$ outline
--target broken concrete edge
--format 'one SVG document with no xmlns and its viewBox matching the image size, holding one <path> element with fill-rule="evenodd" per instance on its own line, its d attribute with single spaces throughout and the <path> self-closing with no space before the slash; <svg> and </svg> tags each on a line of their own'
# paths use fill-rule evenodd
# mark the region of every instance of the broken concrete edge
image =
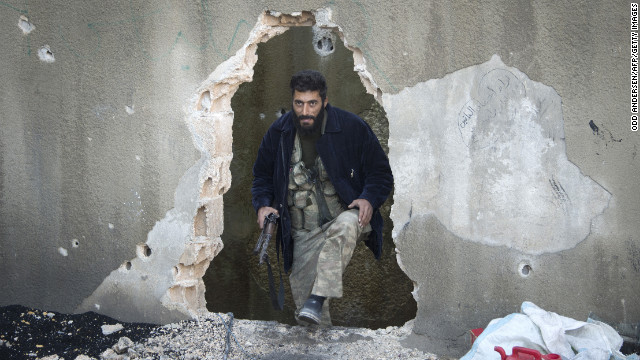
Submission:
<svg viewBox="0 0 640 360">
<path fill-rule="evenodd" d="M 529 276 L 532 268 L 536 268 L 537 257 L 546 254 L 573 249 L 586 240 L 595 232 L 604 233 L 605 226 L 601 224 L 604 215 L 613 203 L 612 195 L 604 186 L 582 172 L 578 166 L 569 160 L 566 154 L 566 144 L 564 140 L 564 122 L 561 109 L 558 109 L 561 119 L 543 119 L 542 122 L 556 122 L 555 143 L 557 149 L 566 165 L 563 171 L 557 174 L 554 181 L 572 177 L 582 186 L 586 184 L 602 193 L 599 207 L 586 216 L 582 214 L 581 232 L 576 235 L 573 243 L 552 242 L 547 248 L 533 249 L 524 247 L 517 243 L 506 243 L 485 237 L 475 238 L 459 233 L 455 227 L 443 222 L 436 208 L 424 206 L 430 203 L 438 203 L 427 196 L 417 201 L 402 191 L 395 191 L 391 215 L 394 225 L 391 237 L 396 245 L 396 257 L 399 267 L 413 283 L 412 295 L 419 308 L 425 301 L 420 294 L 421 285 L 428 281 L 419 272 L 413 271 L 403 261 L 407 248 L 403 252 L 402 234 L 416 217 L 431 216 L 447 230 L 462 240 L 477 243 L 496 248 L 503 248 L 517 252 L 517 272 L 523 279 Z M 390 125 L 394 123 L 392 107 L 403 106 L 403 102 L 394 98 L 411 97 L 408 93 L 416 87 L 418 93 L 425 94 L 423 86 L 433 90 L 436 82 L 461 82 L 454 77 L 462 73 L 477 78 L 494 68 L 504 69 L 517 75 L 519 80 L 525 85 L 526 91 L 552 93 L 559 99 L 557 92 L 550 87 L 532 80 L 519 70 L 505 65 L 496 53 L 488 61 L 448 74 L 441 79 L 433 79 L 402 90 L 395 94 L 384 94 L 383 105 L 389 116 Z M 413 174 L 406 170 L 416 166 L 410 160 L 403 166 L 399 153 L 407 153 L 394 140 L 402 141 L 408 137 L 399 135 L 390 127 L 389 143 L 391 164 L 395 175 L 399 181 L 396 185 L 406 189 L 413 189 L 410 177 L 419 177 L 423 180 L 419 173 Z M 431 189 L 432 198 L 435 199 L 441 189 Z M 424 140 L 418 141 L 418 146 L 423 149 L 428 147 Z M 576 192 L 581 196 L 585 194 L 591 194 L 596 191 Z M 396 119 L 395 126 L 408 126 Z M 468 93 L 473 98 L 475 88 L 471 87 Z M 578 203 L 574 197 L 577 204 L 593 204 L 583 200 Z M 430 182 L 438 187 L 439 179 Z M 428 239 L 429 235 L 425 233 L 424 238 Z M 560 101 L 555 106 L 560 108 Z M 408 248 L 409 252 L 416 249 Z M 475 80 L 467 83 L 475 83 Z"/>
<path fill-rule="evenodd" d="M 367 91 L 380 102 L 382 94 L 371 74 L 367 70 L 365 57 L 359 49 L 349 45 L 341 28 L 331 21 L 331 9 L 322 8 L 315 11 L 307 11 L 285 14 L 274 11 L 266 11 L 262 13 L 244 45 L 231 57 L 219 65 L 199 87 L 187 106 L 185 121 L 191 134 L 194 145 L 201 153 L 201 158 L 181 178 L 175 193 L 174 205 L 149 233 L 145 244 L 137 244 L 137 257 L 124 263 L 103 280 L 99 287 L 76 308 L 75 313 L 94 311 L 124 321 L 155 323 L 168 323 L 188 319 L 198 319 L 208 312 L 204 295 L 205 287 L 202 279 L 211 261 L 223 248 L 221 237 L 224 225 L 223 206 L 223 196 L 231 186 L 230 164 L 233 157 L 232 148 L 232 127 L 234 114 L 230 101 L 241 84 L 252 81 L 254 66 L 258 60 L 256 52 L 258 44 L 283 33 L 293 26 L 315 26 L 336 31 L 347 48 L 354 52 L 354 67 Z"/>
<path fill-rule="evenodd" d="M 609 206 L 611 195 L 603 186 L 584 174 L 576 165 L 567 159 L 564 137 L 564 124 L 559 95 L 550 87 L 532 80 L 519 70 L 505 65 L 496 53 L 486 62 L 456 71 L 440 79 L 433 79 L 402 90 L 396 94 L 384 94 L 383 103 L 391 124 L 396 124 L 390 128 L 389 155 L 392 165 L 400 181 L 416 181 L 411 179 L 419 176 L 423 182 L 422 174 L 431 177 L 430 186 L 421 200 L 415 201 L 403 191 L 395 191 L 391 217 L 396 225 L 391 237 L 396 239 L 399 233 L 411 220 L 411 214 L 416 211 L 422 214 L 436 214 L 446 224 L 450 231 L 463 238 L 490 246 L 500 246 L 505 244 L 528 254 L 537 255 L 549 252 L 555 252 L 572 248 L 587 238 L 597 217 L 603 214 Z M 401 166 L 404 158 L 409 158 L 407 151 L 429 151 L 429 146 L 438 149 L 446 146 L 448 152 L 460 155 L 455 162 L 457 167 L 463 169 L 455 171 L 473 171 L 473 166 L 468 164 L 481 155 L 479 148 L 472 151 L 470 147 L 460 146 L 460 139 L 446 139 L 457 137 L 444 131 L 451 132 L 456 125 L 432 125 L 428 114 L 416 114 L 419 118 L 414 120 L 418 129 L 427 132 L 427 128 L 436 126 L 439 133 L 446 133 L 440 138 L 425 141 L 408 140 L 406 134 L 397 134 L 412 126 L 400 120 L 393 122 L 396 108 L 401 108 L 405 103 L 403 98 L 415 96 L 410 93 L 424 94 L 426 90 L 445 83 L 467 84 L 458 86 L 458 91 L 464 91 L 466 96 L 461 96 L 455 103 L 467 104 L 477 98 L 480 86 L 486 75 L 497 70 L 508 73 L 526 89 L 533 91 L 531 95 L 526 94 L 523 99 L 527 100 L 532 96 L 534 101 L 546 96 L 553 98 L 545 105 L 544 112 L 534 119 L 524 119 L 528 116 L 518 116 L 519 122 L 539 123 L 547 128 L 537 127 L 541 134 L 540 138 L 550 143 L 559 160 L 567 164 L 559 172 L 548 174 L 552 188 L 556 182 L 573 180 L 581 187 L 589 186 L 595 190 L 581 192 L 574 190 L 571 196 L 581 200 L 577 205 L 571 204 L 571 200 L 560 185 L 558 191 L 564 196 L 563 203 L 569 202 L 571 206 L 568 210 L 564 207 L 565 216 L 572 219 L 568 226 L 575 239 L 573 243 L 551 241 L 547 248 L 527 248 L 516 241 L 511 243 L 503 238 L 496 238 L 489 233 L 475 233 L 464 226 L 471 226 L 462 222 L 449 220 L 437 206 L 442 189 L 442 183 L 447 184 L 446 177 L 450 173 L 438 168 L 433 159 L 434 155 L 426 156 L 422 170 L 405 161 L 405 166 Z M 585 204 L 584 194 L 590 194 L 597 191 L 602 194 L 599 207 L 587 216 L 581 213 L 587 206 L 579 206 Z M 517 124 L 508 124 L 506 129 L 512 133 L 519 131 Z M 453 109 L 437 116 L 451 118 L 457 110 Z M 548 118 L 547 108 L 555 107 L 554 113 L 558 118 Z M 540 159 L 549 161 L 545 148 L 540 150 Z M 504 139 L 503 147 L 508 147 L 511 140 Z M 472 81 L 460 81 L 455 78 L 467 77 Z M 447 100 L 447 106 L 457 108 L 452 102 Z M 411 189 L 410 183 L 400 188 Z M 433 168 L 426 169 L 430 164 Z M 523 164 L 516 163 L 516 167 Z M 446 122 L 440 119 L 439 123 Z M 423 174 L 427 170 L 429 174 Z M 515 160 L 519 160 L 516 155 Z"/>
<path fill-rule="evenodd" d="M 366 69 L 365 61 L 359 49 L 349 46 L 340 27 L 331 21 L 331 10 L 322 8 L 312 12 L 305 11 L 289 14 L 272 11 L 266 11 L 261 14 L 248 39 L 235 55 L 219 65 L 198 90 L 191 103 L 190 114 L 187 121 L 195 142 L 204 155 L 226 159 L 219 164 L 214 161 L 202 167 L 200 182 L 203 190 L 201 194 L 200 203 L 215 201 L 215 205 L 206 209 L 207 212 L 218 213 L 218 216 L 206 216 L 214 229 L 219 228 L 213 233 L 217 236 L 222 235 L 223 219 L 223 209 L 222 196 L 231 186 L 230 164 L 232 156 L 232 128 L 234 112 L 231 106 L 231 100 L 240 85 L 253 80 L 253 69 L 258 59 L 256 53 L 259 43 L 265 42 L 295 26 L 316 26 L 323 29 L 329 29 L 338 33 L 345 46 L 354 52 L 355 68 L 370 94 L 381 94 L 371 75 Z M 190 311 L 206 309 L 206 303 L 200 307 L 190 307 Z M 197 278 L 200 282 L 204 272 Z M 223 172 L 227 176 L 220 176 Z M 198 228 L 196 220 L 195 228 Z M 206 237 L 210 234 L 202 234 Z"/>
</svg>

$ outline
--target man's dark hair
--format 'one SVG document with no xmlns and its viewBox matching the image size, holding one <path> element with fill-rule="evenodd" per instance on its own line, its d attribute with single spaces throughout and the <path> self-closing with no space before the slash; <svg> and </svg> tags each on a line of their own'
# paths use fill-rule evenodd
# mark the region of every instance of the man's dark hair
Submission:
<svg viewBox="0 0 640 360">
<path fill-rule="evenodd" d="M 292 76 L 290 83 L 291 92 L 292 96 L 296 90 L 300 92 L 313 91 L 318 91 L 323 102 L 326 98 L 327 94 L 327 88 L 326 81 L 324 77 L 320 72 L 312 70 L 302 70 Z"/>
</svg>

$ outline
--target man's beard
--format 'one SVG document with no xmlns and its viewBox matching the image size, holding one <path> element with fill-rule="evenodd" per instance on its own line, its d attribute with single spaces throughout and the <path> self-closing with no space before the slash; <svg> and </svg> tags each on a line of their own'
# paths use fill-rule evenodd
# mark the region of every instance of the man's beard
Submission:
<svg viewBox="0 0 640 360">
<path fill-rule="evenodd" d="M 293 119 L 294 125 L 301 137 L 302 136 L 308 136 L 315 133 L 320 131 L 321 126 L 324 119 L 324 113 L 325 109 L 321 107 L 320 113 L 315 117 L 310 115 L 306 115 L 298 116 L 292 109 Z M 310 127 L 303 127 L 300 121 L 304 119 L 313 119 L 313 125 Z"/>
</svg>

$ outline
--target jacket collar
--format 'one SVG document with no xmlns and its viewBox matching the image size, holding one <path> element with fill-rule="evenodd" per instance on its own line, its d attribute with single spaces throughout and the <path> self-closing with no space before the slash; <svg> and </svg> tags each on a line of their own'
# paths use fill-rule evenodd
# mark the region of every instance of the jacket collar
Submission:
<svg viewBox="0 0 640 360">
<path fill-rule="evenodd" d="M 341 132 L 341 128 L 340 123 L 339 123 L 337 114 L 336 109 L 329 104 L 328 103 L 325 110 L 327 114 L 327 119 L 324 131 L 326 133 L 337 132 Z"/>
</svg>

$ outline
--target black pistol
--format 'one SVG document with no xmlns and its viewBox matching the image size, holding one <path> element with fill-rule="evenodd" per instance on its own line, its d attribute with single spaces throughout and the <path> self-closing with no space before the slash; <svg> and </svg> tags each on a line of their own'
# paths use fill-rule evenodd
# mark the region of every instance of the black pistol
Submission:
<svg viewBox="0 0 640 360">
<path fill-rule="evenodd" d="M 276 221 L 280 217 L 275 213 L 271 213 L 265 217 L 263 226 L 262 231 L 259 237 L 256 245 L 253 251 L 254 256 L 255 255 L 259 254 L 259 265 L 266 261 L 267 261 L 267 251 L 269 243 L 275 233 L 277 225 Z"/>
</svg>

